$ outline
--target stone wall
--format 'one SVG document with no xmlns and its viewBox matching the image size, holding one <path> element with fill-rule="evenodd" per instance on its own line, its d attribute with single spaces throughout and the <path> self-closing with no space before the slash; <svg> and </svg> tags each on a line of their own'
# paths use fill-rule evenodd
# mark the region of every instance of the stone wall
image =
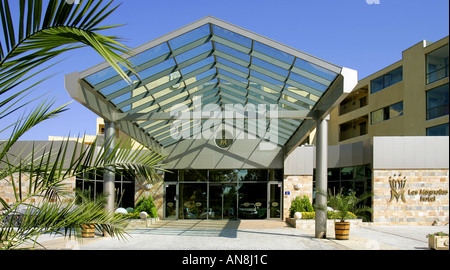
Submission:
<svg viewBox="0 0 450 270">
<path fill-rule="evenodd" d="M 16 201 L 14 193 L 14 187 L 17 192 L 19 188 L 19 182 L 21 182 L 20 186 L 23 195 L 27 194 L 29 190 L 29 176 L 26 174 L 22 174 L 19 178 L 19 174 L 15 173 L 13 176 L 14 185 L 12 184 L 11 175 L 3 179 L 0 179 L 0 197 L 6 201 L 10 205 L 14 204 Z M 62 191 L 69 193 L 66 197 L 61 197 L 64 203 L 66 201 L 70 201 L 74 198 L 75 188 L 75 176 L 67 179 L 62 182 Z M 34 203 L 41 202 L 42 198 L 38 196 L 31 198 L 29 202 Z M 2 205 L 0 203 L 0 210 L 2 209 Z"/>
<path fill-rule="evenodd" d="M 141 197 L 147 197 L 151 195 L 153 199 L 153 201 L 158 212 L 158 216 L 161 218 L 163 217 L 163 213 L 164 193 L 164 182 L 162 181 L 155 183 L 148 187 L 144 185 L 139 185 L 137 181 L 136 180 L 135 191 L 135 205 Z"/>
<path fill-rule="evenodd" d="M 449 169 L 438 170 L 434 169 L 426 170 L 374 170 L 373 175 L 373 223 L 392 225 L 420 225 L 445 224 L 449 222 Z"/>
<path fill-rule="evenodd" d="M 305 195 L 309 197 L 312 204 L 313 186 L 313 175 L 299 176 L 292 176 L 294 175 L 289 176 L 285 175 L 284 178 L 283 204 L 283 219 L 289 218 L 289 209 L 293 200 L 298 196 L 302 197 Z"/>
</svg>

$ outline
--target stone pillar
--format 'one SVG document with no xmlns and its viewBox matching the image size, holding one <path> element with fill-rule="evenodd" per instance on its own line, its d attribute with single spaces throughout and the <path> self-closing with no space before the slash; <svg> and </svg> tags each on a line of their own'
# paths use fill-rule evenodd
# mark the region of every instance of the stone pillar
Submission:
<svg viewBox="0 0 450 270">
<path fill-rule="evenodd" d="M 329 115 L 322 120 L 320 119 L 317 120 L 316 137 L 316 198 L 315 221 L 315 238 L 326 238 L 327 224 L 327 172 L 328 166 L 327 162 L 328 158 L 328 125 Z"/>
<path fill-rule="evenodd" d="M 104 172 L 103 179 L 104 182 L 103 187 L 103 191 L 107 196 L 106 209 L 111 212 L 114 211 L 114 206 L 115 184 L 115 175 L 113 166 L 107 166 Z M 116 134 L 115 123 L 111 122 L 105 120 L 105 144 L 106 158 L 112 152 L 115 146 L 116 142 Z"/>
</svg>

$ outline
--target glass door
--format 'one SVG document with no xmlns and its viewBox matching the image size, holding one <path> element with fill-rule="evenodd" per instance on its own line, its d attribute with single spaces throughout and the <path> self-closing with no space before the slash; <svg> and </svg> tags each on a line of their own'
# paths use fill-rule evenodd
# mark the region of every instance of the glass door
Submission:
<svg viewBox="0 0 450 270">
<path fill-rule="evenodd" d="M 165 197 L 164 210 L 165 218 L 168 219 L 178 219 L 178 213 L 177 208 L 178 210 L 177 189 L 177 184 L 172 184 L 166 183 L 165 186 Z"/>
<path fill-rule="evenodd" d="M 209 200 L 208 219 L 225 219 L 236 218 L 237 194 L 236 184 L 210 184 L 209 189 Z"/>
<path fill-rule="evenodd" d="M 281 197 L 282 184 L 277 182 L 273 183 L 269 183 L 268 198 L 268 218 L 277 219 L 281 219 Z"/>
</svg>

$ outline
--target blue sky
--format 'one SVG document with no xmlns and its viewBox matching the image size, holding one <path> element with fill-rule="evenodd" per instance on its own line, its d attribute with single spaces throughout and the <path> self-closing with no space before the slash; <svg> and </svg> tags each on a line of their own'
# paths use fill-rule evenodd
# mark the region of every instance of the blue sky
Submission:
<svg viewBox="0 0 450 270">
<path fill-rule="evenodd" d="M 379 4 L 367 4 L 374 0 L 170 0 L 122 0 L 121 6 L 106 20 L 105 24 L 127 24 L 104 33 L 124 37 L 123 43 L 129 47 L 133 48 L 204 17 L 210 15 L 226 21 L 343 67 L 347 67 L 358 71 L 358 77 L 361 79 L 401 59 L 402 51 L 423 40 L 436 41 L 449 35 L 449 0 L 379 0 Z M 47 140 L 47 136 L 62 136 L 84 134 L 95 134 L 96 115 L 74 100 L 69 106 L 69 110 L 58 117 L 44 122 L 31 130 L 20 139 L 24 140 Z M 57 74 L 35 89 L 35 94 L 48 93 L 46 97 L 56 99 L 55 107 L 73 101 L 64 89 L 64 75 L 76 71 L 81 71 L 104 61 L 87 47 L 67 54 L 63 62 L 52 68 L 51 72 Z M 2 132 L 0 139 L 8 138 L 9 132 Z M 0 125 L 0 129 L 6 125 L 5 119 Z"/>
</svg>

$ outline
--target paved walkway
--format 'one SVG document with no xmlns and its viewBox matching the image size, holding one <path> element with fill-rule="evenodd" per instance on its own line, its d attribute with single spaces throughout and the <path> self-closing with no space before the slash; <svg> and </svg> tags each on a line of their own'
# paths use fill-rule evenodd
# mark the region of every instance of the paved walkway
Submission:
<svg viewBox="0 0 450 270">
<path fill-rule="evenodd" d="M 130 230 L 127 240 L 119 240 L 114 238 L 97 236 L 91 239 L 85 239 L 81 242 L 73 240 L 68 241 L 61 237 L 55 238 L 42 238 L 42 243 L 46 249 L 109 250 L 428 250 L 426 234 L 440 231 L 449 232 L 449 226 L 363 226 L 350 229 L 350 240 L 334 240 L 334 232 L 328 231 L 328 239 L 315 239 L 313 230 L 302 230 L 293 228 L 281 221 L 263 220 L 180 220 L 174 221 L 162 220 L 148 228 Z"/>
</svg>

